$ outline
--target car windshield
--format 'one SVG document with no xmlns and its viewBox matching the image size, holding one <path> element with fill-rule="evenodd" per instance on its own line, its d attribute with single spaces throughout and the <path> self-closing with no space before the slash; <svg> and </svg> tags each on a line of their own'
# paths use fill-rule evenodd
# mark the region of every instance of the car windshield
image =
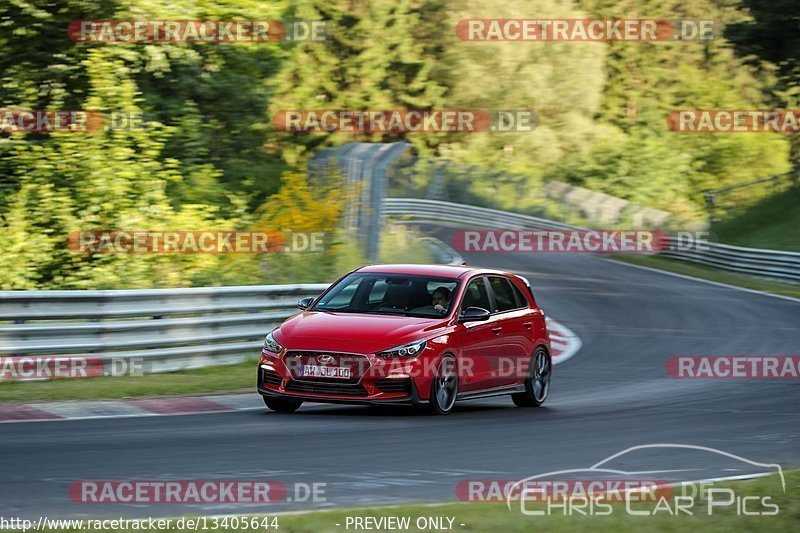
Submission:
<svg viewBox="0 0 800 533">
<path fill-rule="evenodd" d="M 455 293 L 458 283 L 458 279 L 416 275 L 356 272 L 345 277 L 327 292 L 310 310 L 317 311 L 440 318 L 449 315 Z"/>
</svg>

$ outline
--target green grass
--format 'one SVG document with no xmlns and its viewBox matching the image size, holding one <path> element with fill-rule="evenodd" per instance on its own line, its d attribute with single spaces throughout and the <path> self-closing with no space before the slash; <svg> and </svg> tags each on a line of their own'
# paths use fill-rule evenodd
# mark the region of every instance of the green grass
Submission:
<svg viewBox="0 0 800 533">
<path fill-rule="evenodd" d="M 733 245 L 749 247 L 775 249 L 794 251 L 800 251 L 800 187 L 794 187 L 788 190 L 766 198 L 750 207 L 740 214 L 712 225 L 711 232 L 717 236 L 720 242 Z"/>
<path fill-rule="evenodd" d="M 256 359 L 237 364 L 138 376 L 112 377 L 103 377 L 80 379 L 59 379 L 47 381 L 25 382 L 0 382 L 0 402 L 30 402 L 46 400 L 89 399 L 114 399 L 134 397 L 187 395 L 246 389 L 251 391 L 255 391 L 256 375 Z"/>
<path fill-rule="evenodd" d="M 614 260 L 658 269 L 699 278 L 737 286 L 775 294 L 800 298 L 800 284 L 784 283 L 747 275 L 727 272 L 703 265 L 664 257 L 627 254 L 613 256 Z"/>
<path fill-rule="evenodd" d="M 753 205 L 737 215 L 712 225 L 711 232 L 721 243 L 748 247 L 800 251 L 800 187 L 794 187 L 766 198 Z M 613 255 L 615 260 L 654 268 L 708 280 L 776 294 L 800 298 L 800 285 L 775 281 L 753 276 L 724 271 L 705 265 L 658 256 L 628 255 Z"/>
<path fill-rule="evenodd" d="M 421 531 L 413 525 L 418 517 L 454 517 L 452 531 L 498 533 L 528 533 L 535 531 L 593 532 L 597 531 L 622 532 L 661 531 L 685 533 L 712 532 L 728 533 L 736 531 L 783 532 L 797 530 L 800 526 L 800 472 L 786 472 L 786 494 L 782 491 L 778 475 L 760 479 L 716 484 L 714 488 L 725 487 L 733 489 L 737 497 L 758 497 L 748 503 L 748 510 L 769 511 L 767 507 L 761 505 L 761 497 L 770 497 L 767 503 L 778 505 L 778 513 L 773 516 L 738 516 L 735 506 L 714 508 L 709 516 L 705 500 L 699 498 L 688 508 L 694 514 L 669 515 L 664 511 L 654 516 L 631 516 L 626 514 L 624 504 L 613 504 L 613 509 L 608 516 L 581 516 L 576 514 L 565 516 L 563 511 L 552 511 L 549 516 L 530 516 L 521 514 L 518 503 L 509 510 L 504 503 L 453 503 L 441 505 L 408 505 L 314 512 L 277 516 L 279 528 L 261 529 L 286 533 L 314 533 L 354 531 L 353 525 L 346 529 L 347 517 L 410 517 L 412 527 L 395 531 Z M 655 503 L 633 504 L 634 509 L 655 509 Z M 54 532 L 79 531 L 72 529 L 49 529 Z M 209 522 L 208 530 L 222 530 L 223 527 L 213 528 Z M 536 509 L 532 504 L 526 504 L 526 509 Z M 183 531 L 174 527 L 164 531 Z M 389 531 L 385 529 L 375 529 L 371 531 Z M 538 504 L 538 509 L 544 509 L 543 504 Z"/>
</svg>

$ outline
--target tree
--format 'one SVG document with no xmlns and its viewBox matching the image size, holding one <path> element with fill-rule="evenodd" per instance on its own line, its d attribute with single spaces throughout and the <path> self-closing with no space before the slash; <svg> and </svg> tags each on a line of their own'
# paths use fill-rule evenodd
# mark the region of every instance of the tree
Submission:
<svg viewBox="0 0 800 533">
<path fill-rule="evenodd" d="M 312 0 L 299 5 L 294 16 L 302 20 L 328 20 L 329 34 L 325 42 L 304 42 L 291 45 L 285 67 L 274 80 L 275 96 L 270 106 L 271 116 L 282 110 L 381 110 L 407 109 L 426 110 L 443 108 L 450 78 L 449 67 L 440 61 L 447 44 L 452 38 L 445 30 L 444 22 L 446 5 L 444 1 L 407 0 L 372 2 L 364 0 Z M 423 151 L 432 152 L 442 139 L 436 135 L 354 134 L 349 133 L 307 134 L 273 132 L 273 144 L 281 149 L 289 164 L 296 164 L 308 152 L 319 147 L 357 141 L 376 142 L 393 141 L 404 137 Z"/>
<path fill-rule="evenodd" d="M 741 9 L 746 10 L 752 18 L 732 24 L 726 28 L 726 37 L 735 44 L 737 53 L 753 65 L 761 67 L 764 60 L 776 66 L 778 81 L 770 91 L 770 102 L 777 107 L 787 109 L 796 109 L 800 102 L 800 33 L 800 4 L 794 0 L 742 0 L 739 5 Z M 800 181 L 800 137 L 796 133 L 787 135 L 791 145 L 791 159 L 795 179 Z"/>
</svg>

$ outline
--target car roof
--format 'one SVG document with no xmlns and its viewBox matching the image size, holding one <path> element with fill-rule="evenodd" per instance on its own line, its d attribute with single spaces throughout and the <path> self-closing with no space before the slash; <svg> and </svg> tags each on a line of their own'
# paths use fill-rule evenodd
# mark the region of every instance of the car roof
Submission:
<svg viewBox="0 0 800 533">
<path fill-rule="evenodd" d="M 492 273 L 496 274 L 507 275 L 507 273 L 495 270 L 473 268 L 465 266 L 439 265 L 419 264 L 377 264 L 361 267 L 357 272 L 374 273 L 401 274 L 431 276 L 457 278 L 467 273 L 473 272 L 482 273 Z"/>
</svg>

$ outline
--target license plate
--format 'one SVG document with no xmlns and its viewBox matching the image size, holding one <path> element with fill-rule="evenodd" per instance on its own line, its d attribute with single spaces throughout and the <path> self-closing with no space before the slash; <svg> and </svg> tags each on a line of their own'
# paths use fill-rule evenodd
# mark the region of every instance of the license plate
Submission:
<svg viewBox="0 0 800 533">
<path fill-rule="evenodd" d="M 319 377 L 330 378 L 349 379 L 351 376 L 351 371 L 349 368 L 339 367 L 317 366 L 311 365 L 304 365 L 301 371 L 301 376 L 306 377 Z"/>
</svg>

